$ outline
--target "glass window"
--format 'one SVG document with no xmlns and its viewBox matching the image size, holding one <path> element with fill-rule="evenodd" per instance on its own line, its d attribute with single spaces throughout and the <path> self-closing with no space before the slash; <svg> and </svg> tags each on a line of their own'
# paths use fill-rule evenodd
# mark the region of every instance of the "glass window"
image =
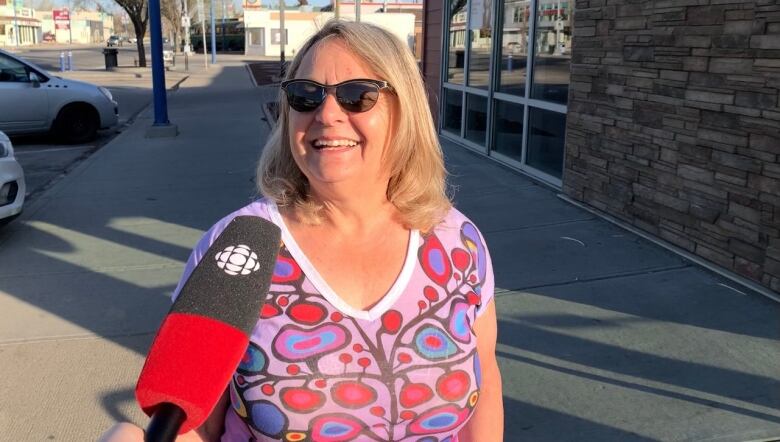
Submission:
<svg viewBox="0 0 780 442">
<path fill-rule="evenodd" d="M 465 137 L 469 140 L 484 146 L 486 142 L 487 114 L 487 98 L 477 95 L 467 94 L 466 125 L 466 132 Z"/>
<path fill-rule="evenodd" d="M 466 41 L 467 0 L 450 0 L 449 5 L 449 25 L 447 82 L 460 84 L 464 84 L 465 51 Z"/>
<path fill-rule="evenodd" d="M 519 162 L 522 161 L 522 146 L 523 128 L 524 106 L 522 105 L 497 100 L 494 115 L 495 120 L 493 146 L 493 150 L 513 159 Z"/>
<path fill-rule="evenodd" d="M 462 93 L 459 91 L 449 89 L 445 89 L 444 100 L 444 110 L 443 129 L 458 135 L 459 137 L 461 130 L 462 108 Z"/>
<path fill-rule="evenodd" d="M 559 179 L 562 175 L 566 114 L 559 113 L 535 108 L 530 108 L 529 124 L 530 130 L 527 148 L 526 164 Z"/>
<path fill-rule="evenodd" d="M 532 98 L 563 104 L 567 103 L 568 88 L 570 80 L 571 38 L 573 5 L 571 1 L 560 1 L 540 0 L 538 4 L 535 32 L 535 38 L 536 48 L 533 67 L 533 85 L 531 94 Z"/>
<path fill-rule="evenodd" d="M 531 2 L 527 0 L 506 0 L 501 34 L 499 35 L 501 47 L 500 62 L 500 72 L 496 89 L 501 92 L 521 96 L 525 96 L 525 84 L 527 72 L 528 37 L 529 33 L 530 13 Z"/>
<path fill-rule="evenodd" d="M 9 57 L 6 57 L 0 54 L 0 82 L 29 82 L 29 71 L 25 65 Z"/>
<path fill-rule="evenodd" d="M 468 82 L 469 86 L 477 87 L 487 89 L 490 81 L 489 72 L 492 43 L 492 22 L 493 0 L 472 0 L 470 3 L 470 11 L 469 34 L 471 39 L 469 52 L 468 75 Z"/>
</svg>

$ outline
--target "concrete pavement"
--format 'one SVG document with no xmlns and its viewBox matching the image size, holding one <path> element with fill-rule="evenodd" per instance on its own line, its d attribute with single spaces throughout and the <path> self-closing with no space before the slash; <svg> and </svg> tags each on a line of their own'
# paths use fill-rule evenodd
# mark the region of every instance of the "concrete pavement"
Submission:
<svg viewBox="0 0 780 442">
<path fill-rule="evenodd" d="M 504 380 L 507 441 L 538 440 L 574 441 L 683 440 L 745 441 L 780 436 L 780 305 L 727 281 L 559 199 L 554 191 L 443 139 L 456 205 L 477 223 L 489 243 L 495 267 L 499 318 L 498 354 Z M 232 57 L 216 68 L 192 73 L 169 98 L 169 114 L 181 134 L 171 139 L 144 139 L 144 134 L 153 119 L 149 108 L 131 126 L 27 207 L 22 217 L 0 233 L 0 441 L 92 440 L 115 420 L 147 422 L 133 401 L 133 386 L 191 247 L 214 221 L 253 198 L 254 165 L 269 129 L 260 106 L 277 95 L 275 87 L 254 87 L 240 57 Z"/>
</svg>

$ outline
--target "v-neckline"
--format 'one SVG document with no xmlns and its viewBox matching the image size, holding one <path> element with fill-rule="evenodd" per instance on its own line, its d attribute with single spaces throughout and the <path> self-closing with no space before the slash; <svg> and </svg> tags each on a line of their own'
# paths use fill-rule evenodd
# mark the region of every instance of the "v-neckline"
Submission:
<svg viewBox="0 0 780 442">
<path fill-rule="evenodd" d="M 416 252 L 420 244 L 420 234 L 418 229 L 410 230 L 406 256 L 401 271 L 391 287 L 380 300 L 367 310 L 358 309 L 345 302 L 328 284 L 313 265 L 293 237 L 274 201 L 270 201 L 270 214 L 272 221 L 280 227 L 282 234 L 282 241 L 311 283 L 326 300 L 342 313 L 351 317 L 371 321 L 379 318 L 392 307 L 403 293 L 411 280 L 417 259 Z"/>
</svg>

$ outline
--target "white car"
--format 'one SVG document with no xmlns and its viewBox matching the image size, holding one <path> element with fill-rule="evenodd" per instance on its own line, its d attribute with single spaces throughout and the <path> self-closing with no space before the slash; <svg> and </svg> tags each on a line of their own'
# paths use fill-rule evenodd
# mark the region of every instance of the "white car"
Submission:
<svg viewBox="0 0 780 442">
<path fill-rule="evenodd" d="M 118 121 L 118 106 L 109 91 L 102 87 L 79 81 L 64 79 L 50 74 L 41 68 L 0 49 L 0 130 L 11 136 L 36 133 L 51 132 L 59 139 L 68 143 L 82 143 L 93 139 L 99 129 L 115 126 Z"/>
<path fill-rule="evenodd" d="M 25 199 L 26 187 L 22 168 L 15 158 L 11 140 L 2 132 L 0 132 L 0 226 L 9 222 L 21 213 L 23 204 Z"/>
</svg>

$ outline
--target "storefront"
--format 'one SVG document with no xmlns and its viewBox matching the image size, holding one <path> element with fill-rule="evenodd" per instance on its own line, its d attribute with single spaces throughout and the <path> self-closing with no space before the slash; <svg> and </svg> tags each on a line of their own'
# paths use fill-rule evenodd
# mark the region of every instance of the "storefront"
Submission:
<svg viewBox="0 0 780 442">
<path fill-rule="evenodd" d="M 14 15 L 14 8 L 10 5 L 0 6 L 0 45 L 8 46 L 19 45 L 31 45 L 41 42 L 41 24 L 40 20 L 33 18 L 34 13 L 32 9 L 17 7 Z"/>
<path fill-rule="evenodd" d="M 439 122 L 442 135 L 509 165 L 520 169 L 550 184 L 561 186 L 571 51 L 571 26 L 573 3 L 547 0 L 442 0 L 443 36 L 442 42 Z"/>
<path fill-rule="evenodd" d="M 780 84 L 776 81 L 780 72 L 780 4 L 757 0 L 726 2 L 717 0 L 640 2 L 635 0 L 584 0 L 570 1 L 538 0 L 429 0 L 425 2 L 423 71 L 441 136 L 530 175 L 559 189 L 561 194 L 694 258 L 743 283 L 780 291 Z"/>
</svg>

